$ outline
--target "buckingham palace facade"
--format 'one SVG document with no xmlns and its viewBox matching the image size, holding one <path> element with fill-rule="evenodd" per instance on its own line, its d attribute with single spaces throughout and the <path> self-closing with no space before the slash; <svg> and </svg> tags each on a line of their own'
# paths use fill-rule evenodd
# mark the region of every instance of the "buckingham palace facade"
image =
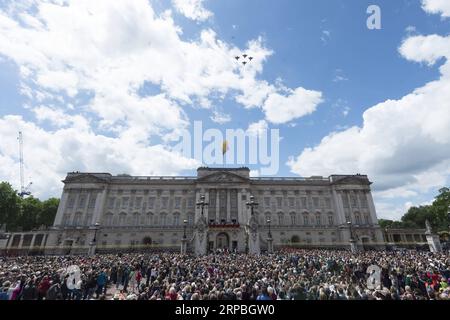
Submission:
<svg viewBox="0 0 450 320">
<path fill-rule="evenodd" d="M 361 249 L 373 248 L 384 245 L 383 233 L 379 226 L 370 188 L 371 183 L 366 175 L 333 175 L 329 177 L 289 178 L 251 178 L 249 168 L 204 168 L 198 168 L 196 177 L 141 177 L 125 175 L 114 176 L 107 173 L 69 173 L 63 182 L 64 187 L 60 203 L 54 223 L 45 240 L 45 251 L 49 254 L 73 254 L 91 252 L 103 252 L 136 250 L 143 249 L 176 250 L 184 245 L 186 251 L 201 254 L 220 249 L 242 252 L 257 253 L 286 246 L 332 248 L 347 248 L 351 239 Z"/>
</svg>

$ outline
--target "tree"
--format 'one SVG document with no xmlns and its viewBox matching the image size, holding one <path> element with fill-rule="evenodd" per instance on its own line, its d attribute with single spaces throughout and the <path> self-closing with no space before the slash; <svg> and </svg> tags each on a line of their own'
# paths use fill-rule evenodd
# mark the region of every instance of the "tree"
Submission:
<svg viewBox="0 0 450 320">
<path fill-rule="evenodd" d="M 37 228 L 37 223 L 38 217 L 42 209 L 42 204 L 40 200 L 31 196 L 22 200 L 22 207 L 23 205 L 22 213 L 19 217 L 19 225 L 23 231 L 29 231 Z"/>
<path fill-rule="evenodd" d="M 429 220 L 432 226 L 435 227 L 437 226 L 437 222 L 434 215 L 432 206 L 426 205 L 428 206 L 411 207 L 407 212 L 401 219 L 405 226 L 405 227 L 420 228 L 425 228 L 425 220 Z"/>
<path fill-rule="evenodd" d="M 42 203 L 42 207 L 40 212 L 38 216 L 37 223 L 38 226 L 44 226 L 48 227 L 52 225 L 53 225 L 59 204 L 59 199 L 55 198 L 50 198 Z"/>
<path fill-rule="evenodd" d="M 6 182 L 0 182 L 0 225 L 5 225 L 7 230 L 13 230 L 17 227 L 20 209 L 20 199 L 18 195 L 16 190 L 14 190 L 10 184 Z"/>
<path fill-rule="evenodd" d="M 434 201 L 432 205 L 433 209 L 434 217 L 438 231 L 448 230 L 450 226 L 450 220 L 449 222 L 450 217 L 448 215 L 450 208 L 450 190 L 447 186 L 439 190 L 439 194 L 436 196 Z"/>
<path fill-rule="evenodd" d="M 45 201 L 42 201 L 37 198 L 32 197 L 23 198 L 23 200 L 8 182 L 0 182 L 0 226 L 5 225 L 7 231 L 28 231 L 36 229 L 42 226 L 50 226 L 53 224 L 59 204 L 59 199 L 51 198 Z M 22 213 L 20 207 L 22 204 Z"/>
</svg>

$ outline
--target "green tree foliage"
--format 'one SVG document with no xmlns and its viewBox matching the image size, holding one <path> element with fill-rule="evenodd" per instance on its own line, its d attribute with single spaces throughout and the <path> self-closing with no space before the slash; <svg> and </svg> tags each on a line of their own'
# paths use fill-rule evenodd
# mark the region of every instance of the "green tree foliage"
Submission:
<svg viewBox="0 0 450 320">
<path fill-rule="evenodd" d="M 428 220 L 435 231 L 439 231 L 448 230 L 450 226 L 449 218 L 450 202 L 450 189 L 446 187 L 439 190 L 439 194 L 435 198 L 432 204 L 418 207 L 411 207 L 403 216 L 400 221 L 385 220 L 381 219 L 379 221 L 379 225 L 383 228 L 425 228 L 425 221 Z"/>
<path fill-rule="evenodd" d="M 42 226 L 48 227 L 52 225 L 56 214 L 59 203 L 59 199 L 51 198 L 45 201 L 42 201 L 37 198 L 29 197 L 23 199 L 18 196 L 16 190 L 14 190 L 10 184 L 6 182 L 2 182 L 0 185 L 0 225 L 6 226 L 7 231 L 28 231 L 40 228 Z"/>
<path fill-rule="evenodd" d="M 16 228 L 18 223 L 19 214 L 20 208 L 20 198 L 10 184 L 6 182 L 0 182 L 0 226 L 6 226 L 7 230 Z"/>
</svg>

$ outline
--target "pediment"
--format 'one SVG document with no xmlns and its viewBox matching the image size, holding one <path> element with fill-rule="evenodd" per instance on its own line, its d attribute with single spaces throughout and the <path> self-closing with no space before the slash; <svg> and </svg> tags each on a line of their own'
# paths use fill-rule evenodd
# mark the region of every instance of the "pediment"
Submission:
<svg viewBox="0 0 450 320">
<path fill-rule="evenodd" d="M 243 177 L 233 173 L 227 172 L 216 172 L 209 175 L 197 179 L 198 182 L 202 182 L 223 183 L 229 183 L 244 182 L 248 182 L 249 180 Z"/>
<path fill-rule="evenodd" d="M 91 174 L 78 174 L 80 175 L 73 176 L 69 176 L 62 182 L 67 183 L 103 183 L 107 182 L 107 180 L 100 178 Z"/>
</svg>

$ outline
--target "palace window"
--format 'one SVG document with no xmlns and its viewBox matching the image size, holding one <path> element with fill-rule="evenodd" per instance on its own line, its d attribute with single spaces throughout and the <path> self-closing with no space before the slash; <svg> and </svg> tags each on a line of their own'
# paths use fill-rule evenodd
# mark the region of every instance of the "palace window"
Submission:
<svg viewBox="0 0 450 320">
<path fill-rule="evenodd" d="M 97 195 L 98 194 L 91 194 L 89 199 L 88 208 L 92 209 L 95 208 L 96 201 Z"/>
<path fill-rule="evenodd" d="M 155 197 L 150 197 L 148 200 L 148 207 L 149 209 L 153 209 L 155 204 Z"/>
<path fill-rule="evenodd" d="M 362 224 L 361 223 L 361 218 L 359 214 L 357 214 L 359 213 L 355 214 L 355 223 L 358 225 Z"/>
<path fill-rule="evenodd" d="M 357 199 L 356 195 L 351 194 L 353 195 L 350 196 L 351 202 L 351 206 L 353 207 L 357 207 Z"/>
<path fill-rule="evenodd" d="M 281 225 L 279 226 L 284 225 L 284 215 L 283 213 L 279 213 L 278 216 L 278 224 Z"/>
<path fill-rule="evenodd" d="M 291 213 L 290 217 L 291 219 L 291 225 L 296 225 L 296 217 L 295 213 Z"/>
<path fill-rule="evenodd" d="M 68 202 L 67 204 L 67 208 L 71 208 L 70 209 L 74 208 L 75 201 L 75 197 L 73 196 L 69 196 Z"/>
<path fill-rule="evenodd" d="M 328 197 L 326 197 L 325 200 L 325 208 L 330 209 L 331 207 L 331 199 Z"/>
<path fill-rule="evenodd" d="M 364 215 L 365 223 L 366 224 L 370 224 L 369 217 L 368 215 Z"/>
<path fill-rule="evenodd" d="M 308 226 L 309 224 L 309 218 L 307 214 L 306 213 L 303 217 L 303 221 L 305 226 Z"/>
<path fill-rule="evenodd" d="M 187 205 L 189 209 L 190 208 L 193 208 L 194 206 L 195 199 L 193 198 L 189 198 L 188 201 Z"/>
<path fill-rule="evenodd" d="M 82 215 L 81 213 L 77 213 L 74 215 L 73 224 L 75 226 L 80 226 L 81 224 L 82 219 Z"/>
<path fill-rule="evenodd" d="M 270 197 L 265 197 L 264 200 L 264 206 L 266 207 L 270 207 Z"/>
<path fill-rule="evenodd" d="M 307 207 L 307 199 L 306 197 L 302 197 L 301 200 L 301 204 L 302 208 L 306 209 Z"/>
<path fill-rule="evenodd" d="M 189 225 L 193 225 L 194 223 L 194 215 L 193 213 L 189 213 L 187 217 L 188 223 Z"/>
<path fill-rule="evenodd" d="M 349 208 L 349 203 L 347 193 L 346 195 L 345 193 L 341 195 L 343 203 L 343 207 L 345 208 Z"/>
<path fill-rule="evenodd" d="M 122 199 L 122 209 L 124 209 L 128 208 L 129 204 L 129 197 L 125 197 L 123 198 Z"/>
<path fill-rule="evenodd" d="M 125 226 L 126 224 L 126 220 L 127 216 L 126 213 L 120 213 L 119 218 L 119 225 L 121 226 Z"/>
<path fill-rule="evenodd" d="M 175 204 L 174 208 L 176 209 L 180 209 L 181 205 L 181 198 L 179 197 L 175 197 Z"/>
<path fill-rule="evenodd" d="M 321 226 L 321 216 L 320 214 L 316 214 L 316 226 Z"/>
<path fill-rule="evenodd" d="M 329 215 L 328 218 L 328 222 L 329 226 L 333 226 L 334 222 L 333 220 L 333 216 L 331 215 Z"/>
<path fill-rule="evenodd" d="M 105 217 L 105 225 L 108 226 L 112 226 L 113 224 L 113 214 L 111 213 L 107 213 Z"/>
<path fill-rule="evenodd" d="M 367 197 L 366 199 L 366 194 L 362 193 L 364 194 L 361 194 L 359 198 L 360 200 L 361 205 L 363 208 L 367 208 L 368 206 Z"/>
<path fill-rule="evenodd" d="M 133 218 L 132 225 L 137 226 L 139 225 L 139 221 L 140 217 L 139 212 L 138 214 L 137 212 L 133 214 Z"/>
<path fill-rule="evenodd" d="M 115 202 L 115 198 L 113 197 L 109 197 L 108 200 L 108 209 L 113 209 L 114 207 Z"/>
<path fill-rule="evenodd" d="M 173 223 L 176 227 L 177 226 L 180 224 L 180 215 L 177 213 L 175 213 L 173 217 L 174 217 L 173 219 Z"/>
<path fill-rule="evenodd" d="M 85 207 L 86 201 L 86 197 L 85 195 L 81 195 L 79 198 L 78 204 L 78 208 L 81 209 Z"/>
<path fill-rule="evenodd" d="M 276 199 L 277 203 L 277 207 L 280 208 L 282 207 L 282 197 L 277 197 Z"/>
<path fill-rule="evenodd" d="M 167 215 L 163 213 L 161 213 L 160 216 L 160 225 L 165 226 L 166 226 L 167 220 Z"/>
<path fill-rule="evenodd" d="M 142 204 L 142 197 L 137 197 L 135 200 L 135 208 L 141 208 Z"/>
<path fill-rule="evenodd" d="M 319 198 L 317 197 L 313 197 L 313 204 L 314 208 L 319 208 Z"/>
<path fill-rule="evenodd" d="M 295 198 L 290 197 L 288 200 L 289 202 L 289 206 L 290 208 L 294 208 L 295 206 Z"/>
<path fill-rule="evenodd" d="M 162 197 L 161 200 L 161 208 L 166 209 L 168 206 L 168 199 L 169 201 L 168 197 Z"/>
</svg>

